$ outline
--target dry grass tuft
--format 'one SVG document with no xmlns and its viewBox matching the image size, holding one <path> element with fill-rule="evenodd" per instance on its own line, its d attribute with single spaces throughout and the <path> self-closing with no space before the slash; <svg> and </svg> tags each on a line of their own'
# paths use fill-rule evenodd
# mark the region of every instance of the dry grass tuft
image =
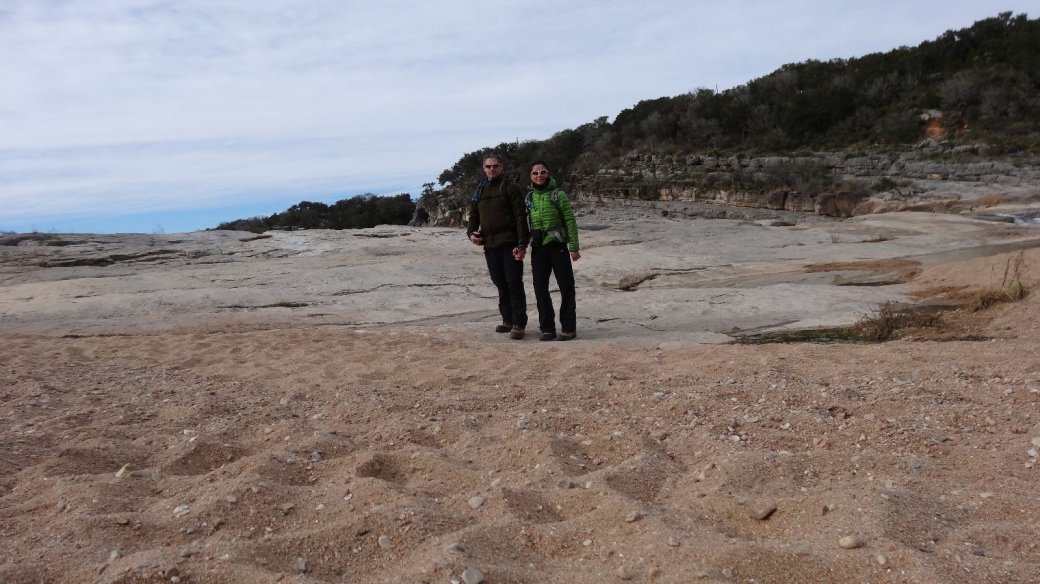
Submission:
<svg viewBox="0 0 1040 584">
<path fill-rule="evenodd" d="M 977 206 L 988 207 L 996 206 L 1005 202 L 1005 197 L 1001 194 L 987 194 L 980 197 L 977 202 Z"/>
<path fill-rule="evenodd" d="M 870 243 L 881 242 L 888 241 L 894 239 L 887 234 L 883 233 L 878 233 L 873 235 L 870 239 L 865 240 L 865 242 Z"/>
<path fill-rule="evenodd" d="M 634 275 L 623 277 L 619 282 L 618 289 L 622 291 L 633 291 L 641 284 L 646 281 L 655 279 L 657 274 L 640 274 L 638 275 Z"/>
<path fill-rule="evenodd" d="M 852 331 L 863 340 L 871 342 L 882 342 L 894 338 L 898 332 L 907 329 L 915 329 L 936 327 L 942 324 L 941 314 L 933 310 L 900 308 L 895 302 L 885 302 L 865 316 L 852 327 Z"/>
<path fill-rule="evenodd" d="M 865 260 L 846 262 L 837 262 L 814 264 L 807 265 L 804 270 L 808 273 L 851 270 L 864 271 L 878 271 L 908 268 L 916 268 L 920 266 L 920 262 L 899 258 L 894 258 L 890 259 Z"/>
<path fill-rule="evenodd" d="M 997 304 L 1019 301 L 1028 294 L 1029 288 L 1023 277 L 1024 265 L 1024 253 L 1020 251 L 1008 258 L 1001 281 L 998 287 L 981 291 L 973 298 L 970 307 L 972 312 L 979 312 Z"/>
</svg>

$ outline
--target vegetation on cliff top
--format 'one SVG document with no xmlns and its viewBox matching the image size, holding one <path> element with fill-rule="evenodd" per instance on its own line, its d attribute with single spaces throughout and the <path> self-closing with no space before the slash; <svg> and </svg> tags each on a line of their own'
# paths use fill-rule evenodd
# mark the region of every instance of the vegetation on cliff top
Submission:
<svg viewBox="0 0 1040 584">
<path fill-rule="evenodd" d="M 661 153 L 710 153 L 718 155 L 753 155 L 861 148 L 899 149 L 928 135 L 942 135 L 957 143 L 986 142 L 993 154 L 1021 152 L 1040 153 L 1040 20 L 1006 12 L 957 31 L 948 31 L 933 41 L 852 59 L 813 60 L 786 65 L 768 75 L 720 93 L 706 88 L 677 96 L 645 100 L 619 113 L 611 124 L 605 116 L 578 127 L 561 131 L 545 140 L 501 144 L 465 154 L 439 176 L 439 184 L 460 193 L 479 180 L 481 158 L 493 151 L 514 162 L 514 174 L 530 159 L 545 159 L 554 167 L 556 176 L 590 173 L 633 151 Z"/>
<path fill-rule="evenodd" d="M 264 217 L 256 217 L 221 223 L 215 229 L 249 231 L 259 233 L 272 229 L 344 229 L 373 227 L 377 225 L 403 225 L 408 223 L 413 215 L 415 206 L 408 193 L 385 197 L 367 194 L 341 200 L 331 205 L 318 202 L 304 201 L 291 207 L 283 212 Z"/>
</svg>

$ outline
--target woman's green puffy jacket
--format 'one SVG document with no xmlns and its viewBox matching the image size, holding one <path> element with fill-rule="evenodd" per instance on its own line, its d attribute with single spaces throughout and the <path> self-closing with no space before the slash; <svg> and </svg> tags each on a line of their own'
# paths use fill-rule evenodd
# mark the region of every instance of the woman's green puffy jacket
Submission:
<svg viewBox="0 0 1040 584">
<path fill-rule="evenodd" d="M 533 184 L 527 198 L 527 205 L 531 229 L 545 232 L 545 237 L 541 244 L 547 244 L 556 241 L 551 232 L 561 227 L 565 227 L 568 235 L 568 249 L 572 252 L 579 252 L 578 231 L 573 211 L 567 196 L 563 191 L 556 190 L 556 205 L 552 200 L 552 194 L 556 187 L 555 179 L 551 179 L 546 185 L 539 187 Z"/>
</svg>

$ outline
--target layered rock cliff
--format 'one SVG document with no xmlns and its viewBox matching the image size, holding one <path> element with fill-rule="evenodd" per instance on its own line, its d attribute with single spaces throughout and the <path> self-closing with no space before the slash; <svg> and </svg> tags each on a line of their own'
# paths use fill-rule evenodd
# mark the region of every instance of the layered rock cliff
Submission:
<svg viewBox="0 0 1040 584">
<path fill-rule="evenodd" d="M 941 139 L 928 139 L 910 151 L 894 153 L 813 153 L 800 156 L 724 157 L 697 154 L 681 155 L 634 153 L 588 174 L 569 176 L 565 187 L 575 200 L 592 203 L 673 201 L 700 204 L 707 211 L 696 214 L 719 217 L 733 214 L 712 212 L 710 206 L 797 212 L 842 217 L 882 212 L 905 211 L 961 212 L 1009 201 L 1040 201 L 1040 160 L 987 157 L 985 145 L 950 147 Z M 462 226 L 466 220 L 468 196 L 463 192 L 447 189 L 421 203 L 429 215 L 429 224 L 439 226 Z"/>
</svg>

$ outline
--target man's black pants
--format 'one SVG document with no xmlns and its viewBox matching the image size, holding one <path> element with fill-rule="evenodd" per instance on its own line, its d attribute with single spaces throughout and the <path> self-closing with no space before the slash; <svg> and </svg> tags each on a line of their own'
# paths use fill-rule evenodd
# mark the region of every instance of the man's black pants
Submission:
<svg viewBox="0 0 1040 584">
<path fill-rule="evenodd" d="M 523 270 L 523 262 L 515 259 L 512 254 L 513 248 L 507 245 L 489 249 L 485 249 L 485 256 L 492 281 L 498 289 L 499 297 L 499 308 L 503 322 L 522 328 L 526 327 L 528 319 L 526 308 L 526 298 L 522 280 Z"/>
<path fill-rule="evenodd" d="M 539 325 L 541 332 L 555 332 L 555 313 L 549 289 L 549 274 L 554 272 L 561 294 L 560 322 L 563 333 L 576 333 L 576 316 L 575 283 L 571 259 L 566 245 L 556 242 L 545 245 L 532 248 L 532 265 L 533 283 L 539 315 Z"/>
</svg>

